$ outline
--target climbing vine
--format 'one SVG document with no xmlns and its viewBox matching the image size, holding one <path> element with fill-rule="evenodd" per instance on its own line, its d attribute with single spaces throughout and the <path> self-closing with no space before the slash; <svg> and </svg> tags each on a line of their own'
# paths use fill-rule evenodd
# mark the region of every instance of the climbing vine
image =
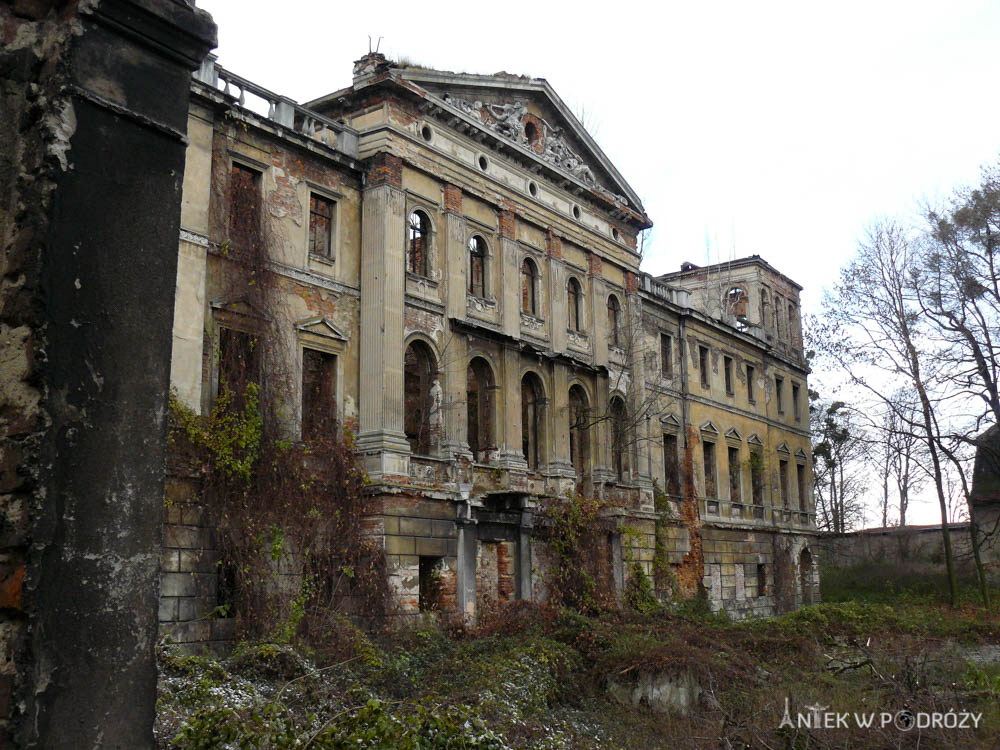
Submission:
<svg viewBox="0 0 1000 750">
<path fill-rule="evenodd" d="M 583 612 L 591 612 L 616 606 L 615 587 L 612 565 L 611 537 L 615 530 L 614 522 L 601 514 L 607 504 L 595 498 L 576 495 L 567 500 L 554 500 L 543 509 L 540 533 L 542 539 L 546 542 L 552 558 L 546 578 L 551 603 L 557 606 L 567 606 Z"/>
</svg>

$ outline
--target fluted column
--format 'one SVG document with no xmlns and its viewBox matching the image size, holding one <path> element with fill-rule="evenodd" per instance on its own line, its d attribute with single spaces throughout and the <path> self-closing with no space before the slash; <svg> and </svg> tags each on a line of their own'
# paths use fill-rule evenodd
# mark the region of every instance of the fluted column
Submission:
<svg viewBox="0 0 1000 750">
<path fill-rule="evenodd" d="M 390 154 L 378 154 L 370 163 L 363 198 L 361 253 L 361 273 L 360 430 L 358 445 L 363 454 L 367 471 L 373 477 L 408 474 L 409 447 L 404 434 L 403 375 L 403 316 L 405 240 L 405 201 L 401 187 L 401 159 Z"/>
</svg>

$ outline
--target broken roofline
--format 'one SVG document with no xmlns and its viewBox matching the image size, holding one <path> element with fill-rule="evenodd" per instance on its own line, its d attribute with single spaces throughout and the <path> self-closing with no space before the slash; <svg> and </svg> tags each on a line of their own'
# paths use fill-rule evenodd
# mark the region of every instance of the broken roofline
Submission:
<svg viewBox="0 0 1000 750">
<path fill-rule="evenodd" d="M 662 274 L 653 278 L 664 282 L 683 277 L 696 275 L 700 273 L 713 273 L 732 269 L 736 267 L 756 265 L 774 274 L 795 287 L 798 291 L 802 291 L 803 287 L 786 275 L 779 271 L 771 265 L 758 254 L 705 266 L 696 266 L 691 262 L 691 268 Z"/>
<path fill-rule="evenodd" d="M 578 194 L 587 193 L 602 202 L 610 204 L 622 214 L 621 218 L 630 218 L 642 228 L 651 228 L 652 222 L 646 214 L 639 197 L 547 81 L 542 78 L 530 78 L 503 73 L 492 75 L 455 73 L 424 68 L 398 67 L 380 55 L 366 55 L 354 64 L 356 73 L 353 85 L 307 102 L 304 106 L 318 111 L 325 107 L 335 107 L 357 92 L 374 85 L 390 83 L 423 100 L 434 109 L 432 115 L 446 114 L 467 123 L 494 140 L 501 150 L 511 150 L 521 158 L 531 160 L 540 168 L 551 172 L 557 177 L 556 182 L 571 185 L 570 191 Z M 564 120 L 573 138 L 578 141 L 627 201 L 625 205 L 609 195 L 607 189 L 597 183 L 597 190 L 561 167 L 541 158 L 537 152 L 493 130 L 481 120 L 470 116 L 460 108 L 420 85 L 422 83 L 432 83 L 442 87 L 453 86 L 541 94 Z"/>
</svg>

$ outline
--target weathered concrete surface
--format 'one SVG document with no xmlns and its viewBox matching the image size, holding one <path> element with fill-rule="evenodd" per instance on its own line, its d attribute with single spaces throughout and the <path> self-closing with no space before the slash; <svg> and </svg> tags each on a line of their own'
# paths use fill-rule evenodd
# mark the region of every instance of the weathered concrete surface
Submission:
<svg viewBox="0 0 1000 750">
<path fill-rule="evenodd" d="M 0 552 L 4 578 L 0 636 L 8 658 L 0 669 L 0 716 L 5 722 L 2 746 L 59 748 L 152 747 L 156 673 L 154 648 L 165 451 L 165 419 L 189 75 L 215 42 L 214 23 L 191 3 L 162 0 L 92 0 L 88 2 L 18 2 L 0 8 L 4 46 L 0 61 L 3 114 L 0 126 L 3 280 L 0 290 L 0 355 L 2 467 Z"/>
<path fill-rule="evenodd" d="M 639 673 L 634 682 L 609 681 L 608 692 L 614 699 L 625 705 L 638 706 L 644 704 L 656 713 L 667 713 L 688 714 L 695 705 L 701 693 L 701 689 L 696 679 L 689 673 L 677 675 L 644 671 Z"/>
</svg>

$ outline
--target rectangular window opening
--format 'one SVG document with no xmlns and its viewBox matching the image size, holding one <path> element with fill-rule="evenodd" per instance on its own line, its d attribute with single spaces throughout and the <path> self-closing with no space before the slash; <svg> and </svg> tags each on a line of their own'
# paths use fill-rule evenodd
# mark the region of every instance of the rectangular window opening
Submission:
<svg viewBox="0 0 1000 750">
<path fill-rule="evenodd" d="M 728 466 L 730 499 L 732 503 L 741 503 L 740 462 L 740 452 L 738 448 L 730 446 L 728 449 Z"/>
<path fill-rule="evenodd" d="M 336 371 L 337 359 L 335 355 L 317 350 L 303 349 L 302 370 L 302 440 L 312 440 L 334 436 L 336 429 Z"/>
<path fill-rule="evenodd" d="M 784 413 L 783 392 L 783 378 L 776 376 L 775 379 L 775 389 L 776 407 L 779 414 Z"/>
<path fill-rule="evenodd" d="M 806 511 L 808 506 L 807 500 L 808 490 L 806 480 L 806 467 L 802 464 L 796 464 L 798 492 L 799 507 L 800 511 Z"/>
<path fill-rule="evenodd" d="M 705 497 L 713 499 L 717 498 L 716 467 L 716 463 L 715 444 L 711 442 L 703 442 L 704 479 Z"/>
<path fill-rule="evenodd" d="M 752 451 L 750 455 L 751 483 L 753 504 L 759 506 L 763 506 L 763 455 L 758 451 Z"/>
<path fill-rule="evenodd" d="M 793 383 L 791 388 L 792 398 L 792 406 L 794 418 L 796 422 L 801 421 L 800 406 L 800 385 Z"/>
<path fill-rule="evenodd" d="M 676 496 L 680 496 L 680 471 L 678 453 L 678 439 L 676 435 L 665 433 L 663 437 L 664 471 L 664 484 L 665 492 L 669 495 Z"/>
<path fill-rule="evenodd" d="M 755 403 L 754 383 L 755 369 L 752 365 L 747 365 L 746 369 L 747 377 L 747 396 L 749 404 Z"/>
<path fill-rule="evenodd" d="M 309 253 L 333 260 L 333 233 L 335 225 L 335 202 L 317 194 L 310 194 L 309 248 Z"/>
<path fill-rule="evenodd" d="M 788 508 L 789 506 L 789 488 L 788 484 L 789 476 L 789 472 L 788 461 L 784 460 L 779 460 L 779 475 L 781 499 L 783 507 Z"/>
<path fill-rule="evenodd" d="M 661 376 L 665 378 L 669 378 L 673 376 L 672 367 L 672 344 L 671 337 L 666 334 L 661 334 L 660 339 L 661 367 Z"/>
<path fill-rule="evenodd" d="M 757 596 L 761 597 L 765 596 L 767 592 L 766 579 L 766 565 L 762 563 L 756 565 L 757 576 L 756 574 L 757 582 Z"/>
<path fill-rule="evenodd" d="M 418 584 L 419 612 L 437 611 L 440 607 L 441 599 L 443 561 L 442 557 L 420 556 L 419 561 Z"/>
<path fill-rule="evenodd" d="M 709 387 L 708 356 L 708 348 L 704 346 L 699 346 L 699 366 L 701 383 L 702 387 L 707 388 Z"/>
<path fill-rule="evenodd" d="M 258 170 L 233 162 L 231 172 L 230 223 L 230 237 L 237 249 L 246 250 L 258 237 L 260 230 L 260 192 L 261 174 Z"/>
<path fill-rule="evenodd" d="M 724 365 L 725 387 L 727 394 L 732 395 L 733 393 L 733 359 L 728 356 L 724 356 Z"/>
</svg>

